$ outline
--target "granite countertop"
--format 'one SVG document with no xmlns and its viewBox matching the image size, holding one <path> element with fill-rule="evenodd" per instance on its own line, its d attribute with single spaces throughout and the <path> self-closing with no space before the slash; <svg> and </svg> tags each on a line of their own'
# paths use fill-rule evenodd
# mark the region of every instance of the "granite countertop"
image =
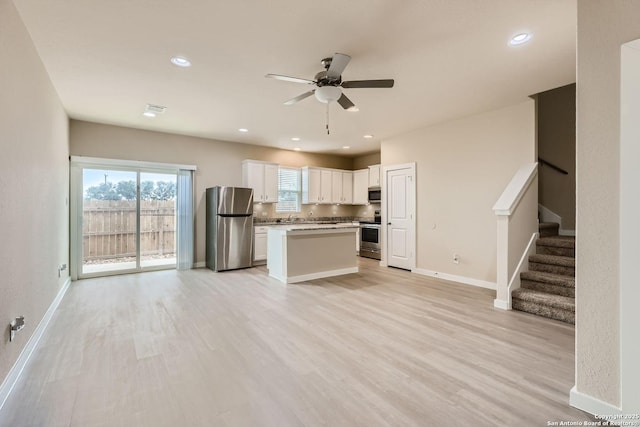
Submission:
<svg viewBox="0 0 640 427">
<path fill-rule="evenodd" d="M 358 228 L 358 222 L 348 222 L 346 223 L 331 223 L 327 224 L 311 223 L 295 223 L 271 225 L 269 227 L 280 230 L 291 231 L 316 230 L 342 229 L 345 228 Z"/>
</svg>

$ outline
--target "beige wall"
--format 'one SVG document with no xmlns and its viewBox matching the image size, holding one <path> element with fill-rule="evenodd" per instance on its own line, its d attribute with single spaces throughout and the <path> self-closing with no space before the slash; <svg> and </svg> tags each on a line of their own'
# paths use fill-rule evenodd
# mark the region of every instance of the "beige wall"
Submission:
<svg viewBox="0 0 640 427">
<path fill-rule="evenodd" d="M 68 277 L 68 270 L 58 277 L 58 264 L 68 264 L 68 119 L 52 86 L 27 32 L 11 0 L 0 0 L 0 118 L 0 141 L 2 152 L 0 156 L 0 213 L 1 217 L 0 238 L 0 269 L 2 276 L 0 283 L 0 319 L 2 323 L 2 339 L 0 343 L 0 383 L 3 381 L 48 308 Z M 26 328 L 17 334 L 14 342 L 9 342 L 8 322 L 20 315 L 25 316 Z"/>
<path fill-rule="evenodd" d="M 576 202 L 575 198 L 576 180 L 575 164 L 576 160 L 575 127 L 575 84 L 572 84 L 537 94 L 538 132 L 538 153 L 539 157 L 567 171 L 569 175 L 564 175 L 546 166 L 542 166 L 539 170 L 539 199 L 541 204 L 562 217 L 562 229 L 567 230 L 575 230 L 575 216 Z"/>
<path fill-rule="evenodd" d="M 360 156 L 353 159 L 353 170 L 364 169 L 371 165 L 381 164 L 381 156 L 380 151 L 376 153 L 372 153 L 367 155 Z"/>
<path fill-rule="evenodd" d="M 270 161 L 289 166 L 317 166 L 351 170 L 353 162 L 351 158 L 346 157 L 298 152 L 265 147 L 134 129 L 73 120 L 70 126 L 70 142 L 72 155 L 107 158 L 197 165 L 195 178 L 196 206 L 196 262 L 205 262 L 205 208 L 204 197 L 206 188 L 217 185 L 238 186 L 242 184 L 241 160 L 248 159 Z M 300 216 L 308 218 L 311 211 L 312 217 L 325 216 L 352 216 L 356 208 L 349 206 L 319 206 L 311 205 L 304 207 Z M 287 216 L 275 214 L 273 205 L 256 205 L 256 214 L 260 216 Z"/>
<path fill-rule="evenodd" d="M 620 332 L 619 315 L 620 305 L 619 248 L 620 240 L 619 215 L 620 131 L 620 44 L 640 38 L 638 19 L 640 15 L 640 1 L 611 0 L 606 2 L 596 1 L 578 1 L 577 135 L 577 190 L 576 317 L 576 391 L 617 406 L 620 402 Z"/>
<path fill-rule="evenodd" d="M 417 268 L 496 283 L 496 219 L 492 207 L 519 167 L 534 160 L 534 100 L 528 100 L 517 105 L 429 127 L 382 142 L 381 156 L 382 164 L 386 165 L 417 162 Z M 454 253 L 459 255 L 460 263 L 456 265 L 451 261 Z"/>
</svg>

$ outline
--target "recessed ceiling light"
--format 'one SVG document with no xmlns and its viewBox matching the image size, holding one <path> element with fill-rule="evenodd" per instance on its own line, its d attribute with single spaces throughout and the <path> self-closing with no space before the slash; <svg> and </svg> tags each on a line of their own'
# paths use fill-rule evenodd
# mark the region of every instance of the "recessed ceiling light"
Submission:
<svg viewBox="0 0 640 427">
<path fill-rule="evenodd" d="M 369 134 L 367 134 L 363 136 L 363 138 L 368 139 L 372 139 L 373 137 L 373 135 Z"/>
<path fill-rule="evenodd" d="M 238 131 L 243 133 L 247 133 L 248 131 L 248 129 L 244 128 L 239 128 Z"/>
<path fill-rule="evenodd" d="M 300 138 L 298 137 L 292 137 L 291 140 L 294 141 L 300 141 Z"/>
<path fill-rule="evenodd" d="M 184 57 L 179 56 L 175 56 L 171 58 L 171 62 L 175 65 L 181 67 L 189 67 L 192 65 L 190 60 Z"/>
<path fill-rule="evenodd" d="M 532 36 L 528 33 L 521 33 L 514 36 L 510 39 L 509 44 L 513 46 L 520 45 L 526 43 L 531 40 Z"/>
<path fill-rule="evenodd" d="M 343 146 L 342 149 L 346 150 L 350 149 L 350 146 Z"/>
<path fill-rule="evenodd" d="M 166 110 L 166 107 L 159 105 L 150 104 L 146 104 L 145 107 L 143 114 L 146 117 L 151 117 L 151 118 L 155 117 L 159 114 L 163 114 Z"/>
<path fill-rule="evenodd" d="M 292 150 L 297 151 L 301 151 L 301 148 L 300 147 L 296 147 Z"/>
</svg>

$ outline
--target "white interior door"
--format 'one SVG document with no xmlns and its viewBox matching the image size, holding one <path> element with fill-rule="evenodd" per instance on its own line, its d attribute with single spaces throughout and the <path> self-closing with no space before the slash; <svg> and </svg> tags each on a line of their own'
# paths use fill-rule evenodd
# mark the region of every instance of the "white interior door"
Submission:
<svg viewBox="0 0 640 427">
<path fill-rule="evenodd" d="M 415 165 L 403 165 L 385 169 L 386 207 L 386 265 L 411 270 L 415 265 L 415 179 Z"/>
</svg>

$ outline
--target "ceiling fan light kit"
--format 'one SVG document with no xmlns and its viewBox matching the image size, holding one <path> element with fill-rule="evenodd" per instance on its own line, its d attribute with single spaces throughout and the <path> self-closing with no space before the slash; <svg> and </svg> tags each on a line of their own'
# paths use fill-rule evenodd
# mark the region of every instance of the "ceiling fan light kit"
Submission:
<svg viewBox="0 0 640 427">
<path fill-rule="evenodd" d="M 317 100 L 323 103 L 328 103 L 336 101 L 342 96 L 342 92 L 339 87 L 331 86 L 322 86 L 315 90 L 315 96 Z"/>
</svg>

